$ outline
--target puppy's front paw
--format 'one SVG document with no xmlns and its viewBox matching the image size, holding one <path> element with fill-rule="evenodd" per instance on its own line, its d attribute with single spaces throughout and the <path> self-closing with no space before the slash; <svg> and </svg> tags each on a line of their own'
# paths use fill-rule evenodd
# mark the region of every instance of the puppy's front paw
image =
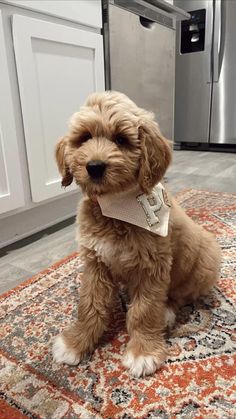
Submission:
<svg viewBox="0 0 236 419">
<path fill-rule="evenodd" d="M 78 365 L 81 359 L 80 355 L 72 348 L 68 346 L 67 345 L 63 335 L 58 335 L 55 340 L 53 346 L 52 353 L 53 351 L 53 360 L 58 363 L 65 363 L 69 365 Z"/>
<path fill-rule="evenodd" d="M 133 350 L 128 350 L 124 356 L 123 360 L 123 364 L 129 371 L 132 376 L 137 378 L 143 376 L 152 375 L 156 370 L 160 368 L 164 361 L 164 359 L 162 359 L 156 356 L 152 355 L 143 355 L 141 354 L 135 357 L 132 351 Z"/>
</svg>

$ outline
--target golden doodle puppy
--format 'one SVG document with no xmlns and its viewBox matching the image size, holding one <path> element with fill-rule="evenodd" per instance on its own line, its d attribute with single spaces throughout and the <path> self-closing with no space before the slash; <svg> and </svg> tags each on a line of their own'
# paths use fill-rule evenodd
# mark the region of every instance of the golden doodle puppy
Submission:
<svg viewBox="0 0 236 419">
<path fill-rule="evenodd" d="M 139 108 L 126 95 L 116 92 L 108 91 L 100 94 L 92 94 L 80 111 L 72 116 L 68 135 L 59 141 L 56 148 L 56 158 L 62 177 L 62 185 L 67 186 L 74 180 L 82 189 L 84 197 L 79 207 L 77 220 L 78 236 L 81 248 L 80 254 L 85 264 L 78 310 L 78 320 L 56 337 L 53 348 L 54 361 L 74 365 L 78 364 L 87 353 L 91 353 L 109 324 L 110 316 L 120 284 L 126 288 L 130 299 L 127 315 L 127 327 L 130 338 L 123 359 L 123 365 L 128 368 L 132 376 L 138 377 L 153 374 L 165 361 L 167 353 L 164 335 L 166 327 L 174 324 L 176 309 L 208 293 L 218 278 L 220 262 L 220 250 L 213 236 L 190 219 L 160 183 L 171 161 L 171 144 L 162 135 L 152 113 Z"/>
</svg>

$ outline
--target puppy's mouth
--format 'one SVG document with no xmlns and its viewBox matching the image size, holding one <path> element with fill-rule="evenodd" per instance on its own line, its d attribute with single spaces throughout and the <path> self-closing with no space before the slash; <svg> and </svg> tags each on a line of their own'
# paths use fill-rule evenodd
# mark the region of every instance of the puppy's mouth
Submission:
<svg viewBox="0 0 236 419">
<path fill-rule="evenodd" d="M 106 182 L 104 178 L 102 179 L 90 179 L 82 185 L 81 184 L 79 185 L 83 188 L 82 189 L 89 197 L 100 196 L 114 192 L 114 188 L 108 184 Z"/>
<path fill-rule="evenodd" d="M 134 186 L 134 182 L 128 181 L 130 182 L 125 182 L 120 179 L 117 179 L 117 177 L 112 177 L 112 179 L 110 178 L 109 174 L 104 174 L 104 176 L 99 178 L 90 178 L 90 177 L 82 184 L 78 182 L 82 188 L 83 191 L 90 197 L 94 198 L 94 196 L 101 196 L 111 194 L 115 194 L 130 188 L 130 187 Z"/>
</svg>

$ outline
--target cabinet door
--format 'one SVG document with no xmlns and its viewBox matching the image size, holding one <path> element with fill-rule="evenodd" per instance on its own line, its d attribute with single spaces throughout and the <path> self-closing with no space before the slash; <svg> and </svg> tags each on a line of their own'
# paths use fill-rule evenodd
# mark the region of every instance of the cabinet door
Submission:
<svg viewBox="0 0 236 419">
<path fill-rule="evenodd" d="M 0 214 L 17 208 L 24 205 L 24 197 L 20 166 L 18 145 L 17 141 L 13 107 L 7 60 L 4 37 L 2 16 L 0 11 Z"/>
<path fill-rule="evenodd" d="M 33 201 L 38 202 L 67 193 L 75 188 L 74 184 L 65 191 L 61 189 L 60 179 L 54 157 L 54 151 L 56 140 L 67 132 L 67 122 L 72 113 L 78 111 L 88 95 L 94 91 L 104 90 L 103 40 L 100 34 L 21 16 L 13 15 L 13 37 L 21 100 L 31 187 Z"/>
</svg>

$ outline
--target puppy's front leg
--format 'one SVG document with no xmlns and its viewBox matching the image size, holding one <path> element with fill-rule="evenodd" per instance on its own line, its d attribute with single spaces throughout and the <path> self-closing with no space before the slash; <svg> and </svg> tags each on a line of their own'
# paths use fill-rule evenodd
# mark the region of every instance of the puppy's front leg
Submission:
<svg viewBox="0 0 236 419">
<path fill-rule="evenodd" d="M 163 335 L 166 325 L 167 307 L 166 303 L 167 299 L 167 292 L 170 279 L 168 269 L 161 269 L 162 275 L 146 275 L 136 282 L 135 286 L 130 289 L 131 301 L 127 315 L 127 328 L 130 335 L 130 340 L 127 346 L 126 352 L 123 359 L 123 364 L 130 372 L 133 376 L 138 377 L 153 374 L 163 363 L 167 355 L 166 344 Z"/>
<path fill-rule="evenodd" d="M 53 357 L 56 362 L 65 363 L 72 365 L 77 365 L 86 354 L 92 352 L 96 344 L 106 328 L 109 321 L 110 313 L 114 298 L 115 288 L 110 274 L 107 268 L 102 262 L 98 261 L 94 254 L 91 251 L 87 258 L 80 293 L 80 297 L 78 311 L 78 320 L 56 338 L 53 347 Z"/>
</svg>

